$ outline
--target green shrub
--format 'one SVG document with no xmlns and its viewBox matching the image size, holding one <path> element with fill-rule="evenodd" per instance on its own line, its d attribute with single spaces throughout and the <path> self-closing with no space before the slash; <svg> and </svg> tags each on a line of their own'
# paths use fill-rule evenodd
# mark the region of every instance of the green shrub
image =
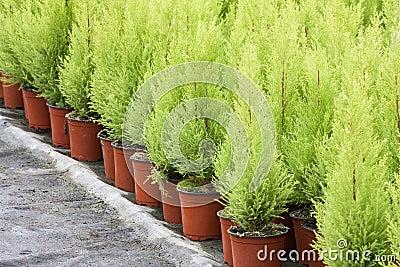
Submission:
<svg viewBox="0 0 400 267">
<path fill-rule="evenodd" d="M 203 8 L 200 12 L 197 8 L 198 4 L 191 1 L 178 2 L 175 6 L 170 3 L 163 9 L 163 4 L 157 3 L 155 7 L 158 20 L 162 23 L 155 25 L 155 29 L 164 29 L 161 31 L 156 31 L 152 36 L 144 35 L 143 38 L 149 38 L 154 44 L 152 51 L 152 64 L 145 74 L 145 78 L 169 66 L 192 61 L 223 61 L 223 42 L 221 26 L 218 22 L 219 1 L 202 0 L 200 4 Z M 150 158 L 155 164 L 157 169 L 167 178 L 184 176 L 187 180 L 183 182 L 191 186 L 207 184 L 213 177 L 212 166 L 200 172 L 185 171 L 179 167 L 179 159 L 168 158 L 162 148 L 163 142 L 169 142 L 172 146 L 179 142 L 182 153 L 186 159 L 195 160 L 200 157 L 199 144 L 204 138 L 211 138 L 218 144 L 220 135 L 218 125 L 210 120 L 199 118 L 192 121 L 183 127 L 177 142 L 174 135 L 161 139 L 161 131 L 165 120 L 174 107 L 196 97 L 224 98 L 220 92 L 220 88 L 194 82 L 190 85 L 182 86 L 165 95 L 159 103 L 155 103 L 153 112 L 146 123 L 146 135 L 144 139 L 141 130 L 135 127 L 138 119 L 143 120 L 143 116 L 137 115 L 134 105 L 130 107 L 135 117 L 127 118 L 125 126 L 127 140 L 133 143 L 140 144 L 145 139 Z M 180 123 L 180 117 L 171 124 Z M 152 93 L 148 92 L 145 97 L 152 97 Z"/>
<path fill-rule="evenodd" d="M 15 0 L 5 0 L 0 5 L 0 25 L 2 25 L 2 29 L 0 32 L 1 47 L 0 45 L 0 70 L 4 71 L 7 75 L 11 76 L 11 80 L 8 82 L 15 83 L 20 83 L 24 86 L 28 85 L 29 86 L 32 80 L 31 76 L 23 66 L 20 61 L 19 57 L 18 48 L 23 47 L 19 43 L 24 40 L 24 35 L 22 25 L 26 23 L 25 16 L 31 16 L 34 8 L 32 7 L 36 1 L 28 1 L 24 2 Z"/>
<path fill-rule="evenodd" d="M 263 182 L 256 190 L 250 192 L 248 183 L 240 183 L 229 193 L 227 198 L 229 201 L 226 208 L 228 216 L 235 222 L 236 222 L 243 232 L 251 234 L 262 234 L 271 233 L 270 231 L 274 229 L 273 220 L 280 217 L 281 214 L 287 210 L 285 206 L 288 202 L 292 193 L 292 184 L 284 172 L 282 162 L 277 158 Z"/>
<path fill-rule="evenodd" d="M 40 91 L 42 96 L 46 98 L 50 104 L 61 106 L 66 105 L 58 87 L 58 81 L 59 77 L 58 66 L 63 59 L 67 52 L 69 39 L 68 36 L 70 30 L 72 17 L 71 6 L 68 1 L 59 1 L 45 0 L 37 3 L 37 12 L 32 13 L 26 12 L 27 17 L 22 19 L 27 19 L 22 25 L 27 28 L 22 30 L 24 34 L 23 40 L 20 42 L 17 56 L 22 66 L 32 77 L 32 85 Z"/>
<path fill-rule="evenodd" d="M 89 105 L 91 92 L 90 82 L 94 67 L 92 60 L 93 52 L 93 32 L 98 20 L 98 7 L 102 1 L 92 0 L 85 0 L 84 3 L 74 3 L 73 8 L 74 19 L 70 36 L 70 43 L 67 55 L 59 67 L 59 88 L 67 104 L 72 107 L 79 117 L 86 119 L 96 117 Z"/>
<path fill-rule="evenodd" d="M 230 145 L 241 140 L 232 140 L 226 136 L 224 143 L 219 147 L 217 158 L 214 165 L 217 178 L 214 182 L 218 190 L 222 195 L 222 202 L 225 206 L 225 215 L 231 218 L 238 225 L 240 233 L 246 233 L 252 235 L 260 235 L 275 234 L 275 230 L 280 230 L 273 223 L 274 219 L 280 217 L 281 214 L 287 210 L 285 206 L 287 205 L 293 193 L 293 189 L 295 182 L 285 169 L 283 162 L 277 154 L 268 173 L 265 177 L 255 177 L 257 165 L 265 163 L 260 162 L 262 144 L 263 144 L 258 122 L 254 119 L 255 115 L 251 112 L 251 108 L 241 100 L 237 99 L 234 106 L 235 113 L 238 115 L 245 127 L 250 145 L 248 151 L 238 151 Z M 249 158 L 242 177 L 232 177 L 232 175 L 238 167 L 235 163 L 231 168 L 227 165 L 233 160 L 237 163 L 243 164 L 244 153 L 248 153 Z M 254 191 L 250 190 L 250 185 L 254 179 L 263 181 Z M 227 173 L 226 177 L 221 174 Z"/>
<path fill-rule="evenodd" d="M 96 36 L 93 59 L 96 68 L 94 72 L 92 83 L 93 88 L 92 103 L 93 108 L 100 116 L 99 122 L 108 129 L 111 137 L 121 141 L 122 137 L 124 119 L 126 111 L 134 93 L 141 84 L 150 64 L 152 49 L 154 42 L 149 36 L 153 35 L 149 29 L 154 29 L 152 23 L 158 20 L 148 20 L 149 17 L 157 17 L 156 11 L 160 11 L 152 8 L 157 5 L 151 1 L 138 1 L 128 0 L 124 5 L 125 1 L 109 3 L 108 12 L 106 12 L 102 19 L 103 23 L 101 23 L 96 31 Z"/>
<path fill-rule="evenodd" d="M 320 233 L 318 237 L 318 246 L 320 250 L 337 249 L 342 249 L 345 256 L 348 250 L 357 250 L 361 253 L 359 260 L 332 260 L 326 259 L 325 262 L 330 266 L 376 266 L 375 262 L 369 262 L 363 259 L 362 254 L 364 250 L 370 250 L 372 260 L 375 255 L 388 254 L 387 222 L 384 217 L 389 210 L 390 204 L 386 188 L 387 176 L 386 158 L 382 148 L 382 141 L 378 139 L 373 126 L 374 119 L 373 101 L 368 95 L 371 83 L 369 70 L 359 71 L 358 67 L 364 58 L 358 56 L 356 51 L 360 51 L 360 47 L 356 45 L 348 53 L 347 63 L 343 69 L 343 85 L 341 94 L 336 100 L 335 107 L 331 153 L 333 153 L 334 165 L 328 170 L 327 181 L 327 186 L 324 192 L 324 203 L 317 203 L 317 212 L 316 216 Z M 348 245 L 344 248 L 338 248 L 337 242 L 341 239 L 346 240 Z M 354 61 L 350 60 L 351 56 L 357 58 L 358 65 L 354 65 Z"/>
<path fill-rule="evenodd" d="M 133 92 L 147 79 L 153 75 L 167 68 L 170 64 L 169 60 L 170 56 L 171 42 L 175 37 L 178 30 L 176 23 L 177 19 L 177 10 L 178 4 L 176 0 L 169 0 L 155 3 L 144 2 L 153 7 L 150 12 L 155 19 L 150 21 L 143 18 L 146 22 L 147 27 L 152 29 L 152 31 L 140 31 L 140 40 L 144 44 L 137 44 L 135 47 L 140 54 L 136 58 L 137 62 L 135 71 L 139 72 L 137 84 Z M 145 145 L 143 133 L 143 129 L 136 126 L 142 125 L 143 119 L 142 110 L 136 109 L 136 106 L 129 106 L 129 112 L 125 119 L 123 132 L 124 136 L 124 142 L 134 144 Z M 152 98 L 153 92 L 147 92 L 146 97 Z M 135 16 L 135 13 L 132 11 L 130 16 Z M 139 101 L 143 106 L 144 99 Z M 144 52 L 140 53 L 139 49 L 144 49 Z M 131 42 L 136 41 L 131 37 Z M 137 94 L 135 98 L 139 97 Z M 157 90 L 157 88 L 152 89 Z"/>
</svg>

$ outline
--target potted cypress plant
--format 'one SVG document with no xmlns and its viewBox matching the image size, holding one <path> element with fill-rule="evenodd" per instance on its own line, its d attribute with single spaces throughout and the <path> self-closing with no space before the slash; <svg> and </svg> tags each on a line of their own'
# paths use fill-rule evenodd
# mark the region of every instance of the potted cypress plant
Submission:
<svg viewBox="0 0 400 267">
<path fill-rule="evenodd" d="M 155 183 L 159 186 L 161 193 L 161 197 L 163 208 L 163 213 L 165 221 L 171 223 L 182 224 L 181 206 L 176 184 L 181 181 L 183 177 L 167 158 L 162 147 L 162 139 L 160 138 L 164 121 L 173 108 L 179 104 L 180 96 L 180 92 L 174 91 L 164 96 L 154 109 L 146 123 L 146 134 L 145 138 L 146 142 L 146 147 L 149 154 L 149 157 L 155 166 L 153 171 L 150 177 L 153 183 Z"/>
<path fill-rule="evenodd" d="M 108 81 L 109 83 L 115 80 L 110 80 L 113 66 L 117 66 L 121 63 L 116 53 L 120 51 L 116 46 L 121 45 L 116 41 L 121 38 L 122 30 L 122 24 L 124 17 L 124 10 L 123 1 L 112 1 L 99 6 L 103 15 L 102 20 L 98 22 L 98 26 L 93 29 L 94 40 L 93 47 L 93 64 L 97 66 L 93 73 L 91 81 L 92 86 L 91 93 L 91 99 L 90 106 L 99 116 L 96 121 L 105 127 L 98 135 L 102 148 L 105 173 L 106 177 L 115 181 L 115 177 L 128 177 L 129 182 L 132 178 L 125 165 L 118 164 L 117 169 L 115 168 L 114 151 L 112 144 L 116 139 L 114 128 L 109 126 L 113 114 L 117 118 L 116 114 L 111 112 L 108 108 L 112 105 L 109 97 L 110 93 Z M 121 188 L 120 179 L 118 179 L 117 186 Z M 118 97 L 119 91 L 116 91 L 116 96 Z M 110 87 L 116 90 L 121 88 Z M 108 41 L 105 37 L 108 36 Z"/>
<path fill-rule="evenodd" d="M 26 35 L 21 38 L 25 38 L 23 44 L 20 48 L 19 59 L 26 70 L 32 78 L 31 85 L 36 88 L 40 95 L 46 99 L 49 108 L 52 133 L 53 145 L 58 146 L 69 147 L 69 140 L 68 136 L 64 130 L 65 126 L 65 121 L 64 114 L 71 111 L 66 109 L 66 105 L 58 87 L 58 67 L 67 52 L 69 39 L 68 34 L 70 29 L 72 16 L 70 1 L 54 1 L 46 0 L 34 4 L 37 12 L 33 12 L 31 17 L 32 21 L 27 21 L 26 27 L 34 25 L 35 26 L 23 31 Z M 47 54 L 42 52 L 47 50 Z"/>
<path fill-rule="evenodd" d="M 197 60 L 222 62 L 224 52 L 222 47 L 223 41 L 221 24 L 218 24 L 218 13 L 220 9 L 220 1 L 204 0 L 196 3 L 187 1 L 184 6 L 178 6 L 176 18 L 183 18 L 175 21 L 176 29 L 168 51 L 167 62 L 171 65 Z M 167 154 L 163 156 L 172 161 L 171 164 L 184 180 L 178 182 L 178 187 L 182 218 L 183 230 L 185 236 L 193 240 L 219 239 L 221 235 L 219 222 L 216 212 L 222 208 L 220 204 L 214 200 L 221 197 L 211 184 L 214 176 L 214 170 L 212 166 L 196 171 L 184 170 L 179 164 L 180 158 L 171 159 Z M 190 161 L 196 161 L 200 156 L 199 145 L 202 140 L 210 137 L 217 145 L 221 143 L 224 136 L 220 127 L 216 122 L 202 118 L 196 118 L 185 126 L 179 134 L 179 143 L 184 157 Z M 199 97 L 207 97 L 226 101 L 219 87 L 203 84 L 198 84 L 194 80 L 192 84 L 180 87 L 178 92 L 174 94 L 172 103 L 181 103 Z M 160 140 L 157 144 L 169 143 L 173 146 L 176 145 L 174 136 L 167 136 L 163 138 L 159 135 Z M 162 161 L 155 161 L 156 166 L 168 169 L 168 165 L 162 165 Z M 200 13 L 196 7 L 200 5 L 205 7 Z M 171 125 L 179 124 L 179 118 L 178 121 L 171 122 Z M 165 117 L 156 117 L 162 121 Z M 194 39 L 198 41 L 196 43 L 190 42 Z M 151 152 L 149 157 L 153 159 Z"/>
<path fill-rule="evenodd" d="M 96 14 L 99 1 L 93 0 L 86 0 L 84 5 L 73 4 L 73 11 L 75 19 L 72 28 L 68 54 L 60 66 L 59 69 L 60 76 L 59 81 L 59 89 L 64 98 L 66 103 L 75 110 L 67 115 L 69 136 L 70 136 L 71 153 L 71 157 L 83 161 L 96 161 L 102 158 L 101 146 L 97 136 L 102 127 L 94 122 L 97 116 L 89 106 L 91 91 L 90 82 L 94 66 L 92 60 L 92 35 L 97 19 Z"/>
<path fill-rule="evenodd" d="M 232 171 L 228 166 L 234 153 L 239 153 L 232 150 L 231 144 L 235 141 L 226 138 L 218 153 L 215 165 L 217 179 L 215 183 L 222 195 L 222 202 L 225 206 L 221 216 L 232 220 L 231 226 L 228 230 L 231 246 L 224 245 L 224 256 L 229 253 L 228 248 L 232 250 L 232 260 L 231 265 L 236 266 L 282 266 L 278 258 L 270 259 L 269 255 L 264 258 L 266 262 L 256 256 L 260 250 L 264 251 L 264 246 L 268 245 L 268 250 L 274 249 L 276 251 L 283 250 L 285 245 L 285 236 L 289 230 L 285 225 L 275 224 L 275 220 L 284 212 L 293 192 L 294 182 L 293 178 L 287 171 L 281 158 L 277 155 L 266 177 L 254 177 L 257 168 L 260 163 L 261 151 L 263 142 L 258 122 L 250 106 L 239 99 L 234 99 L 234 110 L 245 127 L 249 143 L 248 156 L 248 162 L 242 176 L 234 179 L 228 175 L 226 179 L 221 173 L 232 173 L 237 166 L 233 166 Z M 248 62 L 257 62 L 256 54 L 250 42 L 245 46 L 249 48 L 242 56 L 242 61 L 239 67 L 245 74 L 250 73 L 256 82 L 261 70 Z M 251 191 L 250 186 L 254 178 L 263 182 L 258 187 Z M 234 124 L 233 120 L 228 124 Z M 229 263 L 229 255 L 226 255 Z M 264 116 L 268 117 L 267 111 Z M 240 127 L 232 126 L 236 129 Z"/>
<path fill-rule="evenodd" d="M 149 2 L 139 2 L 129 1 L 122 5 L 120 1 L 114 1 L 108 4 L 108 12 L 105 13 L 102 19 L 104 23 L 100 23 L 95 32 L 95 36 L 93 60 L 96 67 L 93 74 L 92 83 L 93 88 L 92 95 L 92 108 L 101 116 L 98 120 L 107 130 L 110 137 L 115 140 L 112 144 L 114 154 L 115 174 L 115 186 L 129 192 L 134 192 L 135 188 L 132 163 L 130 157 L 135 153 L 138 148 L 144 149 L 133 144 L 122 144 L 122 130 L 124 122 L 124 115 L 135 91 L 140 84 L 148 66 L 150 55 L 150 51 L 145 49 L 148 44 L 142 43 L 143 34 L 148 33 L 146 26 L 147 21 L 147 13 L 142 11 L 149 8 Z"/>
<path fill-rule="evenodd" d="M 26 1 L 20 11 L 14 18 L 15 29 L 14 33 L 15 37 L 12 39 L 13 43 L 14 51 L 18 60 L 20 63 L 20 67 L 23 71 L 24 78 L 24 82 L 22 82 L 22 91 L 25 113 L 25 115 L 29 123 L 30 127 L 37 129 L 50 129 L 51 127 L 49 111 L 46 105 L 46 101 L 40 94 L 33 84 L 34 81 L 32 73 L 30 73 L 28 69 L 30 64 L 32 64 L 32 55 L 35 55 L 31 51 L 31 40 L 35 39 L 39 33 L 31 30 L 40 27 L 39 24 L 43 23 L 43 21 L 37 19 L 41 12 L 39 3 L 34 1 Z"/>
<path fill-rule="evenodd" d="M 278 258 L 271 258 L 270 255 L 265 255 L 265 263 L 257 257 L 259 251 L 264 251 L 266 244 L 268 247 L 268 251 L 280 251 L 284 249 L 285 234 L 288 232 L 288 228 L 283 225 L 274 224 L 272 221 L 285 211 L 285 207 L 292 193 L 292 185 L 282 171 L 282 166 L 277 159 L 264 181 L 258 188 L 253 191 L 249 191 L 249 184 L 241 183 L 228 195 L 228 205 L 229 215 L 237 225 L 229 228 L 228 232 L 231 238 L 233 261 L 233 266 L 283 266 Z"/>
<path fill-rule="evenodd" d="M 290 142 L 286 141 L 289 134 L 296 131 L 295 118 L 297 114 L 296 108 L 302 100 L 299 94 L 300 89 L 303 64 L 304 60 L 305 48 L 301 43 L 300 17 L 298 4 L 293 1 L 287 1 L 284 3 L 278 3 L 274 1 L 262 3 L 258 4 L 264 6 L 259 10 L 265 10 L 257 17 L 250 14 L 245 21 L 251 25 L 251 31 L 255 33 L 257 56 L 261 65 L 260 84 L 266 95 L 274 115 L 277 132 L 277 149 L 282 155 L 282 159 L 287 166 L 287 159 L 290 148 Z M 293 222 L 289 215 L 289 210 L 292 211 L 299 208 L 299 204 L 296 198 L 298 190 L 295 190 L 291 200 L 288 203 L 288 211 L 282 214 L 282 218 L 277 218 L 275 222 L 279 222 L 289 227 L 289 232 L 286 236 L 285 245 L 285 249 L 289 251 L 296 248 L 296 243 L 295 234 L 293 228 Z M 291 169 L 287 168 L 288 173 L 292 173 Z M 296 183 L 297 189 L 300 183 Z"/>
<path fill-rule="evenodd" d="M 133 163 L 135 178 L 136 201 L 144 203 L 145 198 L 151 199 L 154 203 L 162 201 L 164 217 L 165 221 L 177 224 L 182 223 L 179 196 L 176 187 L 176 183 L 180 181 L 180 176 L 165 157 L 161 148 L 161 141 L 159 135 L 161 132 L 161 124 L 167 113 L 175 106 L 177 99 L 173 94 L 168 94 L 154 109 L 154 111 L 146 123 L 146 140 L 145 144 L 148 151 L 151 162 L 147 162 L 147 170 L 153 169 L 152 175 L 148 171 L 147 174 L 135 169 L 139 162 L 133 158 Z M 146 77 L 165 69 L 169 64 L 170 45 L 171 41 L 175 37 L 177 29 L 175 21 L 177 16 L 174 15 L 176 6 L 173 1 L 164 1 L 151 4 L 153 7 L 150 11 L 156 19 L 146 23 L 149 27 L 154 29 L 150 34 L 145 32 L 142 36 L 143 42 L 147 44 L 147 50 L 152 50 L 151 59 L 152 64 L 147 70 Z M 142 144 L 141 137 L 141 133 L 137 135 L 130 131 L 130 125 L 136 125 L 136 120 L 142 120 L 140 116 L 128 118 L 129 123 L 125 125 L 125 141 L 132 144 Z M 157 186 L 162 190 L 154 190 Z M 147 179 L 151 176 L 152 181 Z M 155 166 L 155 170 L 153 168 L 153 163 Z"/>
<path fill-rule="evenodd" d="M 167 36 L 172 22 L 167 18 L 171 15 L 167 13 L 175 6 L 171 1 L 164 1 L 161 3 L 157 1 L 149 1 L 139 4 L 131 2 L 127 9 L 126 15 L 125 32 L 125 36 L 127 43 L 139 45 L 138 53 L 141 49 L 141 53 L 140 57 L 134 56 L 138 65 L 134 70 L 139 77 L 134 88 L 134 92 L 141 84 L 141 83 L 150 72 L 155 70 L 158 59 L 156 49 L 161 50 L 158 52 L 165 52 L 164 48 L 168 46 L 168 42 L 157 47 L 163 41 L 167 41 L 164 36 Z M 148 158 L 146 152 L 136 152 L 133 156 L 124 159 L 131 160 L 131 167 L 133 167 L 136 201 L 138 204 L 150 206 L 161 206 L 161 193 L 157 184 L 152 183 L 149 177 L 153 168 L 153 164 Z M 124 146 L 144 146 L 130 135 L 131 138 L 124 138 L 123 142 Z M 139 10 L 146 10 L 143 16 L 137 16 Z M 145 17 L 150 16 L 156 19 L 150 21 Z M 149 28 L 155 29 L 150 33 L 144 29 Z M 135 36 L 139 41 L 131 39 Z M 133 27 L 139 23 L 140 27 Z M 144 119 L 139 117 L 138 119 Z"/>
<path fill-rule="evenodd" d="M 285 141 L 293 146 L 285 146 L 286 158 L 289 171 L 294 174 L 298 183 L 296 187 L 296 202 L 307 208 L 290 212 L 292 218 L 296 237 L 296 242 L 299 253 L 306 249 L 309 244 L 305 239 L 305 232 L 302 226 L 306 220 L 313 220 L 312 215 L 315 203 L 321 201 L 323 197 L 322 190 L 325 184 L 326 174 L 326 144 L 332 132 L 333 102 L 339 87 L 333 78 L 332 67 L 326 59 L 328 58 L 326 51 L 319 47 L 308 49 L 304 63 L 307 68 L 302 68 L 303 76 L 302 88 L 304 101 L 299 100 L 295 108 L 295 118 L 297 123 L 295 129 L 288 135 Z M 299 263 L 304 264 L 308 263 L 306 259 L 301 259 Z"/>
<path fill-rule="evenodd" d="M 271 25 L 276 18 L 277 14 L 277 7 L 270 1 L 256 1 L 252 2 L 244 1 L 238 1 L 237 6 L 234 5 L 237 4 L 233 1 L 232 5 L 237 9 L 230 11 L 236 14 L 233 23 L 226 49 L 228 64 L 236 68 L 242 72 L 253 81 L 260 85 L 263 85 L 263 78 L 261 75 L 261 62 L 266 59 L 258 58 L 261 50 L 260 46 L 265 40 L 264 33 L 269 31 L 262 25 Z M 230 236 L 227 231 L 230 226 L 236 225 L 229 216 L 230 213 L 227 206 L 223 210 L 219 211 L 218 215 L 220 219 L 223 245 L 224 260 L 228 265 L 233 266 L 233 261 Z M 249 122 L 248 112 L 247 109 L 241 117 L 247 127 L 248 133 L 255 125 Z M 229 197 L 224 197 L 230 193 L 225 191 L 224 188 L 218 188 L 226 202 L 229 202 Z M 218 172 L 222 172 L 220 165 L 221 161 L 217 160 L 216 168 Z M 241 107 L 235 109 L 237 113 L 241 113 L 245 108 Z M 294 243 L 294 235 L 291 241 L 287 234 L 286 239 Z M 227 187 L 232 189 L 233 185 Z M 227 17 L 232 16 L 228 13 Z M 252 140 L 251 136 L 249 139 Z"/>
<path fill-rule="evenodd" d="M 13 49 L 13 39 L 15 39 L 16 25 L 15 21 L 19 13 L 22 8 L 22 4 L 17 1 L 5 1 L 0 4 L 0 8 L 1 12 L 0 17 L 0 21 L 2 26 L 2 30 L 0 36 L 2 42 L 0 48 L 0 68 L 3 73 L 1 78 L 3 85 L 3 95 L 5 108 L 23 108 L 23 103 L 22 92 L 19 90 L 23 81 L 22 77 L 24 77 L 20 64 Z"/>
<path fill-rule="evenodd" d="M 348 255 L 349 251 L 357 251 L 361 253 L 367 248 L 370 252 L 368 256 L 372 258 L 376 255 L 389 255 L 389 248 L 387 232 L 388 224 L 385 218 L 390 208 L 389 196 L 386 188 L 388 169 L 386 163 L 386 156 L 383 152 L 382 141 L 378 139 L 374 129 L 374 118 L 373 101 L 368 95 L 372 81 L 368 73 L 371 69 L 365 68 L 364 61 L 365 57 L 359 57 L 355 51 L 360 51 L 357 45 L 348 52 L 346 63 L 343 68 L 343 90 L 336 100 L 334 117 L 332 142 L 330 146 L 330 152 L 333 156 L 334 164 L 328 170 L 327 185 L 324 191 L 324 202 L 316 204 L 316 213 L 317 225 L 320 232 L 317 236 L 317 248 L 321 251 L 327 249 L 340 249 L 344 255 Z M 369 261 L 361 256 L 354 256 L 337 259 L 323 259 L 328 266 L 375 266 L 374 262 Z M 359 38 L 364 38 L 362 33 Z"/>
</svg>

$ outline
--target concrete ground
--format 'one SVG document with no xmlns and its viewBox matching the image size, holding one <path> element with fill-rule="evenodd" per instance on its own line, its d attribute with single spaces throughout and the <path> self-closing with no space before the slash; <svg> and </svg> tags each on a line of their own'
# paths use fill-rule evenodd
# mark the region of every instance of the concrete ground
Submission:
<svg viewBox="0 0 400 267">
<path fill-rule="evenodd" d="M 20 149 L 10 148 L 0 140 L 0 190 L 1 194 L 0 203 L 0 266 L 151 266 L 175 266 L 179 261 L 167 250 L 147 241 L 138 228 L 121 220 L 117 212 L 102 201 L 65 178 L 65 173 L 53 169 L 51 165 L 38 161 L 28 152 Z"/>
<path fill-rule="evenodd" d="M 51 135 L 49 131 L 37 131 L 29 128 L 21 110 L 11 110 L 2 108 L 2 99 L 0 102 L 0 266 L 161 266 L 226 266 L 223 261 L 221 241 L 192 242 L 181 236 L 182 227 L 162 222 L 162 209 L 142 207 L 134 204 L 134 194 L 124 192 L 113 187 L 111 181 L 105 179 L 102 162 L 88 163 L 79 163 L 67 157 L 70 150 L 56 149 L 51 146 Z M 299 266 L 289 264 L 283 266 Z"/>
</svg>

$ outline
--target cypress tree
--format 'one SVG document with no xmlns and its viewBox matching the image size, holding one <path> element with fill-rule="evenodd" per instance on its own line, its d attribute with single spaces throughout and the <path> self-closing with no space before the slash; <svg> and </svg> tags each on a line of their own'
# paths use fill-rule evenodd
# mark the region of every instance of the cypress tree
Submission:
<svg viewBox="0 0 400 267">
<path fill-rule="evenodd" d="M 386 157 L 382 150 L 382 142 L 375 133 L 373 125 L 374 119 L 373 100 L 368 95 L 372 82 L 369 78 L 369 69 L 358 71 L 363 64 L 354 66 L 348 57 L 348 63 L 343 70 L 343 78 L 342 91 L 335 101 L 335 106 L 332 141 L 330 149 L 334 163 L 328 171 L 327 178 L 327 186 L 324 191 L 324 202 L 316 205 L 317 212 L 316 216 L 320 233 L 317 246 L 322 250 L 342 250 L 344 257 L 334 260 L 325 258 L 325 262 L 330 266 L 376 266 L 375 262 L 364 259 L 363 252 L 367 250 L 371 251 L 370 259 L 374 259 L 375 255 L 387 254 L 388 242 L 386 230 L 388 226 L 385 217 L 390 205 L 388 194 L 386 189 L 387 175 Z M 354 46 L 347 56 L 351 57 L 357 57 L 358 46 Z M 346 240 L 346 246 L 339 246 L 338 240 Z M 360 253 L 358 258 L 350 252 L 355 249 Z"/>
</svg>

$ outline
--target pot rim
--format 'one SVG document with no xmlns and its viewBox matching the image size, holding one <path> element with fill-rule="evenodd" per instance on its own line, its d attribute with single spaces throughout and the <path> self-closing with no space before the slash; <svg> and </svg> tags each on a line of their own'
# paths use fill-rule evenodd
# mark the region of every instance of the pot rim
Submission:
<svg viewBox="0 0 400 267">
<path fill-rule="evenodd" d="M 282 228 L 285 228 L 285 231 L 277 234 L 271 235 L 252 235 L 248 234 L 240 235 L 237 233 L 232 232 L 231 228 L 236 228 L 239 226 L 232 226 L 228 228 L 227 232 L 231 235 L 238 238 L 268 238 L 279 237 L 285 235 L 289 232 L 289 228 L 283 225 L 282 224 Z M 277 225 L 279 224 L 275 224 L 273 225 Z"/>
<path fill-rule="evenodd" d="M 72 117 L 72 116 L 75 112 L 76 111 L 72 111 L 66 115 L 66 118 L 71 121 L 83 122 L 87 122 L 96 123 L 94 119 L 83 119 L 79 117 Z"/>
<path fill-rule="evenodd" d="M 300 220 L 310 220 L 310 218 L 303 217 L 299 217 L 295 215 L 295 213 L 301 211 L 306 210 L 310 211 L 310 209 L 306 208 L 301 208 L 303 209 L 298 209 L 293 211 L 289 213 L 290 218 L 292 218 Z"/>
<path fill-rule="evenodd" d="M 232 220 L 232 218 L 225 216 L 221 214 L 224 210 L 223 208 L 221 211 L 220 209 L 217 213 L 217 216 L 220 218 L 228 220 Z"/>
<path fill-rule="evenodd" d="M 38 93 L 40 93 L 37 88 L 36 88 L 32 86 L 22 86 L 21 89 L 27 91 L 32 91 Z"/>
<path fill-rule="evenodd" d="M 116 148 L 119 148 L 124 150 L 135 151 L 147 151 L 144 146 L 136 144 L 128 145 L 123 145 L 123 143 L 122 142 L 118 140 L 114 140 L 111 145 Z"/>
<path fill-rule="evenodd" d="M 219 196 L 215 199 L 219 199 L 221 196 L 219 192 L 195 192 L 182 190 L 181 188 L 177 187 L 177 191 L 180 193 L 191 195 L 216 195 Z"/>
<path fill-rule="evenodd" d="M 107 129 L 102 129 L 102 130 L 98 132 L 97 137 L 98 138 L 102 140 L 111 141 L 109 142 L 113 142 L 116 140 L 114 139 L 113 139 L 107 136 L 102 135 L 103 133 L 107 133 Z"/>
<path fill-rule="evenodd" d="M 59 107 L 55 105 L 50 104 L 48 101 L 46 101 L 46 105 L 49 107 L 56 109 L 63 110 L 70 110 L 72 113 L 73 109 L 70 107 Z"/>
<path fill-rule="evenodd" d="M 137 162 L 144 163 L 152 163 L 152 162 L 147 156 L 147 159 L 137 158 L 135 157 L 136 153 L 140 152 L 145 153 L 148 155 L 149 154 L 145 151 L 137 150 L 139 151 L 136 151 L 131 157 L 130 155 L 130 160 Z"/>
<path fill-rule="evenodd" d="M 309 220 L 305 220 L 302 224 L 302 228 L 309 231 L 317 232 L 318 228 L 315 226 L 316 227 L 311 227 L 305 224 L 307 222 L 314 221 L 311 219 Z"/>
</svg>

